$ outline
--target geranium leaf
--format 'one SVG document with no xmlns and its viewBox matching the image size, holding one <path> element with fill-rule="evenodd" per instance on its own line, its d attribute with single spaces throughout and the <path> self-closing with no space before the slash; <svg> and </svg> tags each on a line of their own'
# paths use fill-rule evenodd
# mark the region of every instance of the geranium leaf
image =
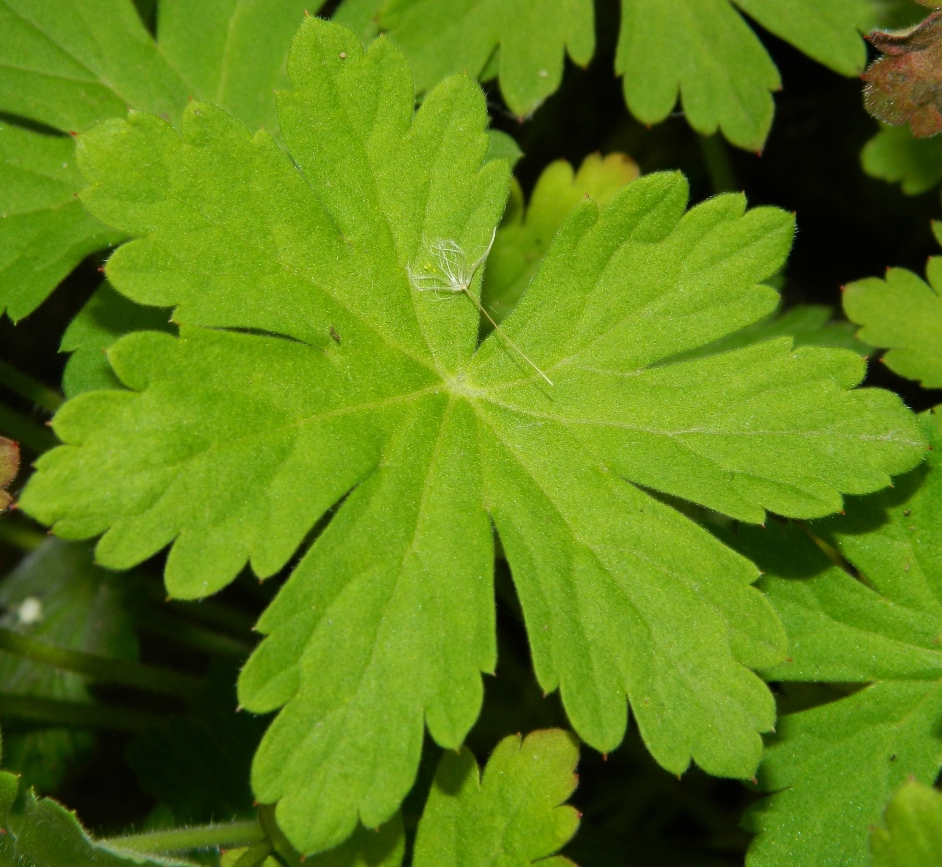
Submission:
<svg viewBox="0 0 942 867">
<path fill-rule="evenodd" d="M 865 584 L 837 565 L 799 528 L 759 530 L 740 528 L 740 547 L 767 572 L 760 585 L 784 620 L 790 639 L 789 660 L 764 672 L 769 680 L 859 683 L 867 686 L 845 698 L 782 718 L 759 773 L 762 787 L 775 794 L 752 810 L 747 826 L 758 833 L 746 862 L 752 867 L 790 863 L 870 864 L 868 837 L 893 789 L 909 776 L 931 784 L 942 765 L 942 649 L 942 518 L 937 507 L 942 497 L 942 436 L 937 415 L 922 417 L 934 448 L 926 465 L 897 480 L 894 490 L 846 501 L 846 514 L 811 525 L 862 573 Z"/>
<path fill-rule="evenodd" d="M 867 54 L 860 33 L 869 31 L 874 10 L 866 0 L 838 0 L 823 5 L 814 0 L 685 0 L 667 5 L 657 0 L 622 0 L 622 19 L 615 70 L 623 76 L 627 106 L 640 121 L 651 124 L 662 121 L 673 111 L 679 98 L 688 121 L 698 133 L 711 134 L 719 129 L 732 144 L 760 151 L 771 126 L 774 107 L 771 93 L 782 87 L 778 71 L 760 41 L 737 9 L 823 64 L 846 76 L 862 72 Z"/>
<path fill-rule="evenodd" d="M 482 671 L 494 670 L 493 523 L 501 537 L 525 613 L 538 680 L 547 692 L 558 688 L 579 735 L 598 749 L 613 749 L 623 737 L 629 697 L 648 746 L 662 765 L 680 774 L 692 760 L 714 774 L 751 777 L 775 711 L 770 693 L 750 669 L 780 660 L 785 636 L 754 582 L 755 567 L 640 486 L 679 496 L 746 520 L 763 521 L 767 510 L 814 518 L 841 508 L 841 492 L 869 493 L 921 460 L 924 437 L 897 397 L 874 389 L 851 391 L 864 375 L 864 361 L 844 349 L 794 348 L 788 337 L 680 364 L 672 358 L 764 318 L 779 299 L 762 281 L 780 269 L 793 237 L 793 217 L 769 207 L 747 211 L 743 196 L 719 196 L 685 213 L 688 186 L 678 174 L 655 174 L 629 184 L 601 213 L 590 199 L 573 208 L 513 315 L 478 347 L 477 293 L 510 182 L 506 161 L 486 161 L 484 94 L 465 76 L 447 79 L 428 94 L 417 113 L 407 61 L 390 40 L 378 39 L 365 56 L 353 32 L 312 18 L 301 29 L 288 64 L 294 89 L 279 96 L 280 123 L 290 158 L 264 133 L 253 136 L 221 110 L 195 103 L 185 114 L 182 135 L 149 114 L 105 123 L 81 138 L 82 166 L 92 184 L 82 198 L 96 216 L 135 238 L 112 257 L 107 272 L 116 290 L 138 302 L 174 307 L 181 336 L 143 332 L 124 337 L 108 353 L 123 389 L 82 394 L 56 415 L 55 428 L 65 445 L 41 459 L 21 506 L 69 538 L 105 533 L 96 551 L 104 566 L 129 567 L 172 543 L 165 574 L 171 594 L 194 599 L 224 587 L 248 561 L 261 577 L 282 569 L 320 517 L 339 506 L 258 624 L 266 638 L 241 673 L 240 701 L 253 712 L 281 711 L 264 737 L 252 771 L 256 798 L 277 804 L 278 821 L 297 848 L 310 853 L 339 844 L 360 821 L 374 827 L 390 818 L 414 779 L 425 725 L 442 746 L 457 748 L 480 711 Z"/>
<path fill-rule="evenodd" d="M 419 92 L 428 91 L 449 74 L 463 70 L 478 78 L 492 59 L 496 54 L 501 92 L 510 109 L 520 116 L 527 115 L 559 87 L 567 51 L 574 62 L 586 66 L 594 51 L 594 10 L 591 0 L 421 0 L 387 0 L 380 7 L 378 20 L 381 29 L 388 32 L 409 56 Z"/>
<path fill-rule="evenodd" d="M 648 125 L 665 120 L 680 99 L 686 117 L 695 130 L 708 135 L 719 129 L 733 144 L 760 151 L 770 128 L 774 107 L 771 93 L 782 86 L 777 69 L 742 13 L 816 60 L 845 76 L 860 75 L 867 59 L 863 37 L 876 23 L 875 10 L 869 0 L 832 0 L 823 6 L 815 0 L 684 0 L 666 5 L 662 0 L 621 0 L 621 23 L 615 70 L 624 77 L 624 93 L 630 111 Z M 586 65 L 594 51 L 592 3 L 584 0 L 384 0 L 347 0 L 337 14 L 363 32 L 374 8 L 380 30 L 388 31 L 414 64 L 419 91 L 427 90 L 448 74 L 464 71 L 483 80 L 498 75 L 504 101 L 520 117 L 530 113 L 559 87 L 566 48 L 575 64 Z"/>
<path fill-rule="evenodd" d="M 413 863 L 417 867 L 528 867 L 535 863 L 549 867 L 572 865 L 568 859 L 551 857 L 571 839 L 579 826 L 579 812 L 565 803 L 578 783 L 574 773 L 579 748 L 573 736 L 557 729 L 533 732 L 522 740 L 519 735 L 506 738 L 493 751 L 482 776 L 472 754 L 466 748 L 455 754 L 446 753 L 441 760 L 417 833 Z"/>
<path fill-rule="evenodd" d="M 922 867 L 926 865 L 942 863 L 942 794 L 929 786 L 910 779 L 896 791 L 885 812 L 885 826 L 875 828 L 872 835 L 873 867 Z"/>
<path fill-rule="evenodd" d="M 189 97 L 208 99 L 222 106 L 253 128 L 262 125 L 278 129 L 271 89 L 284 83 L 286 49 L 307 8 L 313 14 L 322 4 L 316 0 L 287 0 L 275 4 L 261 0 L 207 0 L 198 4 L 169 0 L 159 3 L 158 43 L 149 35 L 130 0 L 0 0 L 0 110 L 66 132 L 81 131 L 108 117 L 123 117 L 129 107 L 149 111 L 178 122 Z M 120 241 L 122 234 L 94 219 L 74 198 L 81 185 L 70 140 L 3 123 L 0 128 L 0 308 L 15 321 L 32 312 L 83 257 Z"/>
<path fill-rule="evenodd" d="M 11 498 L 6 489 L 12 482 L 16 476 L 19 468 L 19 449 L 18 444 L 6 438 L 0 437 L 0 512 L 6 509 L 11 502 Z"/>
<path fill-rule="evenodd" d="M 920 381 L 927 388 L 942 388 L 942 303 L 942 257 L 931 257 L 926 265 L 926 281 L 907 269 L 889 268 L 884 278 L 867 278 L 850 284 L 845 288 L 843 303 L 847 317 L 862 326 L 857 335 L 864 341 L 878 347 L 889 347 L 882 358 L 888 367 L 902 376 Z"/>
</svg>

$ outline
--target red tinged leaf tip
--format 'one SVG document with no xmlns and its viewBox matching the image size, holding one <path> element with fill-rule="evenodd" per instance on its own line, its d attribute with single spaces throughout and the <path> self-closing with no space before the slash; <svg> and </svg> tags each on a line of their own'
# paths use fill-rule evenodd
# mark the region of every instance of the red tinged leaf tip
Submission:
<svg viewBox="0 0 942 867">
<path fill-rule="evenodd" d="M 758 782 L 757 777 L 753 776 L 750 780 L 750 782 L 754 785 L 758 785 Z"/>
</svg>

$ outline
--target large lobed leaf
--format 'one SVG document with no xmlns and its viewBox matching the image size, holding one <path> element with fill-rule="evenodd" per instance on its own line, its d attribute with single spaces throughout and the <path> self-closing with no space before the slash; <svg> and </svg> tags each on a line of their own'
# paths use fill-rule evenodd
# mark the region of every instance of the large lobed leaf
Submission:
<svg viewBox="0 0 942 867">
<path fill-rule="evenodd" d="M 621 0 L 621 22 L 615 68 L 624 78 L 624 94 L 630 111 L 648 125 L 666 119 L 679 100 L 693 128 L 708 135 L 719 129 L 733 144 L 760 151 L 770 128 L 774 107 L 771 93 L 782 86 L 778 71 L 744 15 L 838 73 L 850 76 L 862 73 L 867 57 L 862 35 L 876 25 L 875 9 L 868 0 L 746 0 Z M 593 52 L 593 9 L 589 0 L 347 0 L 338 14 L 366 31 L 371 6 L 380 29 L 385 30 L 403 47 L 413 64 L 420 90 L 427 90 L 448 74 L 463 71 L 484 78 L 499 75 L 501 91 L 509 107 L 521 117 L 532 111 L 559 86 L 566 47 L 575 63 L 586 65 Z"/>
<path fill-rule="evenodd" d="M 679 174 L 652 175 L 631 183 L 600 212 L 591 198 L 572 209 L 515 312 L 477 348 L 478 310 L 464 292 L 422 291 L 453 278 L 480 292 L 480 269 L 471 269 L 491 243 L 510 184 L 505 161 L 487 161 L 485 99 L 468 77 L 447 78 L 416 111 L 407 61 L 393 43 L 380 38 L 365 56 L 353 32 L 311 18 L 300 31 L 288 65 L 294 89 L 279 96 L 280 125 L 290 158 L 264 133 L 253 136 L 221 110 L 196 103 L 185 114 L 181 133 L 149 114 L 107 122 L 81 138 L 81 165 L 92 185 L 82 197 L 94 215 L 134 238 L 108 262 L 115 289 L 138 303 L 175 307 L 180 337 L 143 331 L 121 339 L 107 354 L 124 390 L 92 391 L 68 403 L 54 422 L 64 446 L 42 458 L 21 505 L 69 539 L 103 535 L 96 552 L 103 565 L 125 569 L 171 544 L 165 575 L 171 594 L 192 599 L 218 590 L 249 562 L 260 577 L 278 572 L 327 510 L 337 510 L 257 625 L 267 637 L 241 673 L 240 702 L 260 714 L 282 708 L 262 742 L 252 770 L 256 798 L 278 804 L 278 820 L 298 849 L 313 853 L 389 818 L 414 779 L 425 725 L 440 745 L 458 747 L 481 708 L 481 678 L 495 663 L 492 526 L 501 537 L 523 607 L 538 680 L 546 692 L 557 689 L 579 734 L 598 750 L 614 749 L 624 734 L 629 698 L 649 749 L 666 768 L 680 774 L 693 759 L 711 774 L 751 777 L 775 714 L 772 697 L 751 669 L 781 660 L 785 638 L 769 605 L 753 587 L 755 567 L 640 486 L 682 497 L 747 521 L 764 521 L 766 510 L 813 518 L 841 508 L 841 492 L 869 493 L 921 460 L 923 436 L 896 396 L 877 390 L 850 391 L 864 376 L 863 360 L 848 351 L 801 347 L 786 337 L 676 364 L 671 358 L 758 321 L 776 308 L 778 294 L 759 282 L 777 271 L 791 246 L 793 218 L 772 208 L 746 209 L 742 195 L 718 196 L 686 213 L 687 185 Z"/>
<path fill-rule="evenodd" d="M 942 713 L 942 540 L 942 432 L 937 415 L 922 418 L 933 447 L 928 463 L 897 481 L 895 489 L 846 502 L 845 515 L 812 524 L 865 578 L 859 581 L 837 565 L 799 528 L 760 530 L 740 528 L 741 548 L 767 572 L 761 585 L 785 623 L 790 640 L 789 661 L 764 672 L 768 680 L 858 683 L 866 686 L 844 698 L 782 718 L 759 774 L 761 786 L 775 795 L 756 806 L 747 823 L 757 833 L 747 863 L 752 867 L 786 864 L 870 865 L 869 829 L 877 823 L 893 789 L 910 776 L 931 784 L 942 765 L 942 741 L 939 736 Z"/>
<path fill-rule="evenodd" d="M 177 122 L 189 98 L 198 97 L 221 105 L 251 127 L 277 128 L 272 89 L 284 82 L 284 62 L 290 40 L 307 10 L 314 14 L 323 2 L 307 0 L 206 0 L 197 4 L 174 0 L 159 3 L 156 42 L 145 28 L 131 0 L 0 0 L 0 112 L 34 121 L 65 133 L 83 130 L 108 117 L 123 117 L 129 107 L 149 111 Z M 85 256 L 121 241 L 121 234 L 92 218 L 73 197 L 81 186 L 75 167 L 72 140 L 5 123 L 0 124 L 0 309 L 16 321 L 31 312 Z"/>
</svg>

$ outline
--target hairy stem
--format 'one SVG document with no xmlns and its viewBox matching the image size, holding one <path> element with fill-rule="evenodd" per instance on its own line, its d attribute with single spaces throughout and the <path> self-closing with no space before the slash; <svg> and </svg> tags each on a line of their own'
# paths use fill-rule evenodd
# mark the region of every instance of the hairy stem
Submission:
<svg viewBox="0 0 942 867">
<path fill-rule="evenodd" d="M 64 648 L 8 629 L 0 629 L 0 649 L 22 657 L 81 674 L 93 680 L 135 687 L 149 691 L 176 696 L 189 700 L 196 698 L 203 690 L 203 680 L 174 671 L 147 665 L 132 660 L 116 659 Z"/>
<path fill-rule="evenodd" d="M 198 849 L 219 848 L 233 848 L 253 845 L 265 840 L 265 834 L 259 822 L 254 820 L 180 828 L 105 839 L 98 842 L 113 849 L 144 854 L 154 854 L 180 852 Z"/>
<path fill-rule="evenodd" d="M 16 394 L 50 412 L 55 412 L 62 404 L 64 400 L 61 394 L 29 376 L 21 372 L 6 362 L 0 360 L 0 384 Z"/>
</svg>

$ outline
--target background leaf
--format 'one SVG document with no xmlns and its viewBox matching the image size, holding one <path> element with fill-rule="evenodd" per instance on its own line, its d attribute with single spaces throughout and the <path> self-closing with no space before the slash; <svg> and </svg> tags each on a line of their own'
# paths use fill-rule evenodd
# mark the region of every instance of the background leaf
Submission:
<svg viewBox="0 0 942 867">
<path fill-rule="evenodd" d="M 885 827 L 874 828 L 872 842 L 874 867 L 915 867 L 942 862 L 942 794 L 927 786 L 912 780 L 901 785 L 886 808 Z"/>
</svg>

